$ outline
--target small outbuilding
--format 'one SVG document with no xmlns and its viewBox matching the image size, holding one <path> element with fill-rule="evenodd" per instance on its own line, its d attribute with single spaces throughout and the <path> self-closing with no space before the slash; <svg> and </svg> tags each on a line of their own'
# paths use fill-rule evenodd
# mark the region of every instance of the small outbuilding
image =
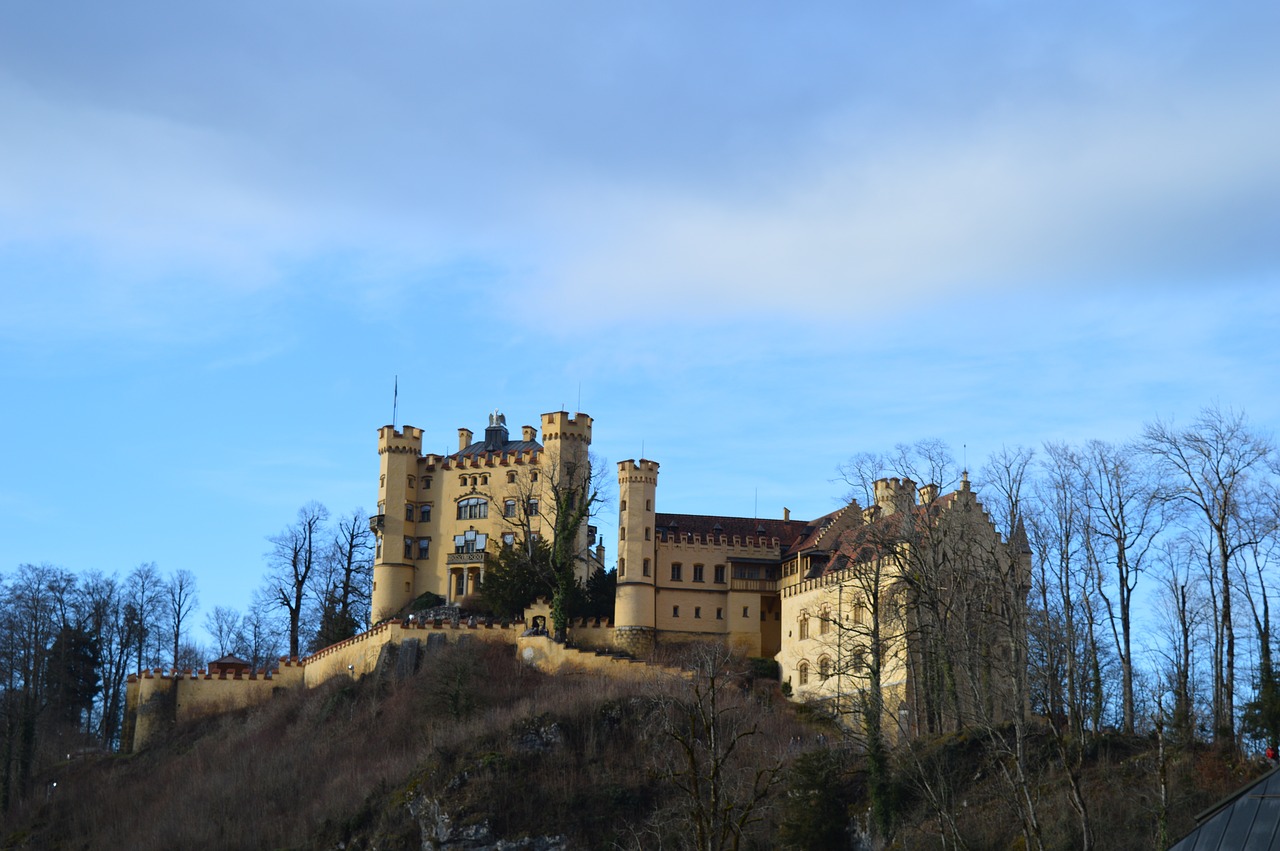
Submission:
<svg viewBox="0 0 1280 851">
<path fill-rule="evenodd" d="M 208 664 L 208 671 L 211 676 L 219 676 L 224 674 L 230 677 L 242 676 L 248 673 L 250 666 L 249 662 L 232 655 L 227 655 Z"/>
</svg>

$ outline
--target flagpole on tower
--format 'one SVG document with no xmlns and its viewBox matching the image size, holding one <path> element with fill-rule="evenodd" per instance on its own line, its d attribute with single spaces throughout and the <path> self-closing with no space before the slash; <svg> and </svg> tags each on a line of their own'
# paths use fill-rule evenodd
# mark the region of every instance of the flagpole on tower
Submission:
<svg viewBox="0 0 1280 851">
<path fill-rule="evenodd" d="M 398 373 L 394 378 L 393 401 L 393 410 L 392 425 L 394 431 L 396 424 L 398 402 Z"/>
</svg>

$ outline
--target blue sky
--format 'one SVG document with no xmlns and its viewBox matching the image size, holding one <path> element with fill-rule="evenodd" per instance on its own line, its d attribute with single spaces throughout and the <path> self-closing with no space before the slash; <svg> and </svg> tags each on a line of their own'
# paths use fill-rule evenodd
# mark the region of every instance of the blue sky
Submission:
<svg viewBox="0 0 1280 851">
<path fill-rule="evenodd" d="M 662 463 L 659 508 L 672 511 L 812 517 L 832 509 L 844 490 L 834 471 L 851 454 L 937 436 L 976 467 L 999 445 L 1132 437 L 1153 417 L 1188 419 L 1209 402 L 1244 409 L 1263 431 L 1280 424 L 1276 331 L 1280 326 L 1280 11 L 1275 3 L 1173 2 L 1115 4 L 847 3 L 354 3 L 23 5 L 6 7 L 0 38 L 0 571 L 31 561 L 123 572 L 143 561 L 198 573 L 203 608 L 246 605 L 262 571 L 266 540 L 313 498 L 340 512 L 376 503 L 376 429 L 390 420 L 393 376 L 400 376 L 399 422 L 422 426 L 438 452 L 498 407 L 513 424 L 535 423 L 541 411 L 580 407 L 596 418 L 596 450 L 609 464 L 643 454 Z"/>
</svg>

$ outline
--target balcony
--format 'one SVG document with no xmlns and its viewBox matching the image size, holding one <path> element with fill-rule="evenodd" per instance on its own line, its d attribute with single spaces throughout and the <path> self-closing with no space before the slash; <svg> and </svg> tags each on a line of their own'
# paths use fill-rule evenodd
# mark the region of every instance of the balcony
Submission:
<svg viewBox="0 0 1280 851">
<path fill-rule="evenodd" d="M 369 525 L 370 531 L 375 533 L 383 531 L 385 526 L 385 514 L 380 514 L 369 517 Z"/>
<path fill-rule="evenodd" d="M 484 551 L 476 551 L 474 552 L 458 552 L 446 554 L 446 565 L 485 565 L 487 553 Z"/>
<path fill-rule="evenodd" d="M 778 580 L 774 579 L 751 579 L 741 578 L 734 576 L 731 581 L 730 590 L 735 591 L 760 592 L 770 593 L 778 591 Z"/>
<path fill-rule="evenodd" d="M 735 564 L 732 568 L 732 573 L 730 583 L 730 589 L 734 591 L 763 592 L 777 592 L 779 581 L 781 577 L 781 568 L 776 566 L 741 565 Z"/>
</svg>

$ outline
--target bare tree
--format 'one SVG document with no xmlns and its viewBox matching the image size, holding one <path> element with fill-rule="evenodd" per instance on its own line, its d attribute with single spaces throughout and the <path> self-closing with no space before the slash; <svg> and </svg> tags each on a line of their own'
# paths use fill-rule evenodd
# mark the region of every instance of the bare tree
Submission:
<svg viewBox="0 0 1280 851">
<path fill-rule="evenodd" d="M 122 595 L 125 609 L 124 616 L 127 633 L 127 642 L 134 652 L 136 660 L 135 671 L 139 672 L 145 667 L 154 667 L 162 663 L 159 657 L 163 641 L 160 626 L 164 609 L 165 581 L 154 563 L 143 563 L 134 568 L 125 579 Z"/>
<path fill-rule="evenodd" d="M 206 615 L 204 623 L 206 631 L 214 640 L 214 651 L 220 657 L 231 655 L 241 655 L 244 651 L 241 643 L 242 635 L 242 618 L 239 612 L 229 607 L 217 606 Z"/>
<path fill-rule="evenodd" d="M 195 575 L 187 570 L 181 569 L 174 572 L 166 583 L 164 595 L 164 604 L 173 643 L 173 665 L 175 670 L 180 670 L 179 663 L 183 661 L 182 640 L 189 616 L 193 613 L 198 604 L 198 595 Z"/>
<path fill-rule="evenodd" d="M 1186 504 L 1201 516 L 1212 545 L 1219 608 L 1218 623 L 1221 636 L 1221 663 L 1214 666 L 1213 713 L 1215 739 L 1235 746 L 1235 674 L 1236 656 L 1232 601 L 1233 581 L 1232 561 L 1237 553 L 1251 542 L 1246 535 L 1249 526 L 1242 518 L 1256 507 L 1254 479 L 1264 472 L 1274 449 L 1270 440 L 1252 430 L 1244 414 L 1213 407 L 1204 409 L 1188 428 L 1180 429 L 1159 420 L 1145 427 L 1142 447 L 1165 467 L 1175 481 L 1169 496 Z"/>
<path fill-rule="evenodd" d="M 524 481 L 511 506 L 490 496 L 491 501 L 504 506 L 503 519 L 517 532 L 513 532 L 527 560 L 525 567 L 538 574 L 538 579 L 551 589 L 552 617 L 556 640 L 564 639 L 573 606 L 581 591 L 580 574 L 590 577 L 592 566 L 597 564 L 590 551 L 587 538 L 588 522 L 603 502 L 602 487 L 605 481 L 606 465 L 593 455 L 583 454 L 578 458 L 562 458 L 558 469 L 548 470 L 537 483 L 531 479 Z M 541 541 L 548 546 L 544 553 L 537 552 Z M 549 527 L 550 541 L 543 536 Z"/>
<path fill-rule="evenodd" d="M 760 734 L 759 705 L 747 698 L 734 682 L 731 654 L 724 647 L 708 643 L 696 646 L 691 660 L 692 676 L 687 695 L 678 695 L 661 701 L 662 734 L 673 744 L 664 775 L 680 791 L 680 805 L 692 847 L 702 851 L 737 851 L 743 844 L 750 826 L 760 819 L 760 809 L 780 775 L 781 761 L 775 758 L 762 761 L 747 751 L 753 739 Z"/>
<path fill-rule="evenodd" d="M 118 738 L 124 703 L 125 680 L 129 663 L 129 632 L 122 597 L 122 587 L 114 576 L 106 576 L 97 572 L 91 572 L 82 579 L 81 586 L 85 602 L 88 629 L 98 640 L 101 669 L 100 709 L 98 731 L 104 746 L 112 747 Z"/>
<path fill-rule="evenodd" d="M 373 536 L 363 509 L 357 509 L 338 518 L 330 532 L 330 540 L 322 556 L 318 581 L 313 583 L 318 625 L 315 641 L 316 649 L 335 643 L 356 634 L 361 623 L 368 623 L 369 591 L 372 575 Z"/>
<path fill-rule="evenodd" d="M 1199 568 L 1201 561 L 1195 543 L 1184 539 L 1163 542 L 1159 556 L 1159 592 L 1156 597 L 1155 614 L 1162 633 L 1153 643 L 1153 652 L 1163 663 L 1163 670 L 1158 672 L 1167 692 L 1171 693 L 1172 707 L 1168 720 L 1173 744 L 1185 746 L 1194 739 L 1196 698 L 1194 669 L 1197 647 L 1203 644 L 1202 632 L 1213 617 L 1213 610 L 1207 605 L 1208 589 L 1213 587 L 1211 574 L 1207 579 Z"/>
<path fill-rule="evenodd" d="M 1144 463 L 1145 459 L 1134 446 L 1117 446 L 1097 440 L 1087 443 L 1080 458 L 1080 472 L 1087 519 L 1098 559 L 1109 561 L 1111 582 L 1099 574 L 1098 591 L 1106 610 L 1121 667 L 1122 725 L 1124 733 L 1133 734 L 1135 722 L 1132 642 L 1133 620 L 1132 600 L 1138 580 L 1145 567 L 1146 560 L 1166 524 L 1164 508 L 1167 504 L 1163 484 L 1155 468 Z"/>
<path fill-rule="evenodd" d="M 272 600 L 288 614 L 288 649 L 291 659 L 300 655 L 302 613 L 310 593 L 313 574 L 321 557 L 323 526 L 328 517 L 327 508 L 316 502 L 310 502 L 299 509 L 297 520 L 277 535 L 269 538 L 273 548 L 267 554 L 268 572 L 265 578 L 266 588 Z"/>
</svg>

